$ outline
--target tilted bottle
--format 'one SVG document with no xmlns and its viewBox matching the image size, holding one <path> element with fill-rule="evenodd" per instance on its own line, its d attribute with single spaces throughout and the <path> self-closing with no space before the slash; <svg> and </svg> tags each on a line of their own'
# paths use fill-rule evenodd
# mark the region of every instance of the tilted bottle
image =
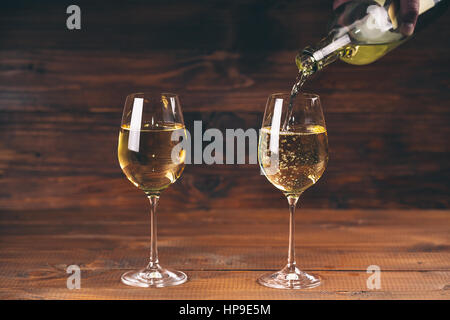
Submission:
<svg viewBox="0 0 450 320">
<path fill-rule="evenodd" d="M 401 21 L 399 15 L 399 6 L 398 1 L 392 0 L 362 0 L 360 1 L 350 1 L 340 6 L 336 11 L 336 16 L 328 35 L 313 47 L 306 47 L 296 56 L 296 63 L 304 80 L 329 64 L 339 59 L 347 63 L 357 65 L 364 65 L 374 62 L 411 37 L 401 34 L 399 30 Z M 429 20 L 432 20 L 447 8 L 449 0 L 420 0 L 419 15 L 416 30 Z"/>
</svg>

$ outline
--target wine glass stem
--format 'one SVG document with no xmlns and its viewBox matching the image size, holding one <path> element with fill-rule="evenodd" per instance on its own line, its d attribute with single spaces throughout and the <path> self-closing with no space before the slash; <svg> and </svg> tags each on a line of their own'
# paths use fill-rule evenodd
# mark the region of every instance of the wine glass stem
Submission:
<svg viewBox="0 0 450 320">
<path fill-rule="evenodd" d="M 148 197 L 150 204 L 150 209 L 151 231 L 151 239 L 150 256 L 150 260 L 148 266 L 149 270 L 150 269 L 157 267 L 159 262 L 158 258 L 157 245 L 157 229 L 156 214 L 156 210 L 159 200 L 159 196 L 157 195 L 149 195 Z"/>
<path fill-rule="evenodd" d="M 289 239 L 288 260 L 288 264 L 287 266 L 293 273 L 295 270 L 296 263 L 295 258 L 295 212 L 296 206 L 299 196 L 295 195 L 289 195 L 287 197 L 289 205 L 290 216 L 289 225 Z"/>
</svg>

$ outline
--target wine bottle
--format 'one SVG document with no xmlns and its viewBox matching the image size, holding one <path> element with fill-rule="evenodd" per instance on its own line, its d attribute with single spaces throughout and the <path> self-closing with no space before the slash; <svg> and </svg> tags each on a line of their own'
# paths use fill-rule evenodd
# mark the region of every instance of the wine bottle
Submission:
<svg viewBox="0 0 450 320">
<path fill-rule="evenodd" d="M 339 59 L 347 63 L 357 65 L 363 65 L 371 63 L 379 59 L 405 41 L 411 37 L 401 34 L 399 30 L 401 21 L 399 15 L 399 5 L 397 0 L 363 0 L 361 1 L 350 1 L 340 6 L 336 11 L 336 16 L 332 24 L 331 32 L 315 46 L 309 46 L 302 50 L 296 57 L 296 61 L 299 71 L 299 76 L 292 90 L 292 94 L 296 94 L 307 78 L 331 63 Z M 419 15 L 416 29 L 420 28 L 426 21 L 435 18 L 437 14 L 442 13 L 448 4 L 449 0 L 420 0 Z"/>
</svg>

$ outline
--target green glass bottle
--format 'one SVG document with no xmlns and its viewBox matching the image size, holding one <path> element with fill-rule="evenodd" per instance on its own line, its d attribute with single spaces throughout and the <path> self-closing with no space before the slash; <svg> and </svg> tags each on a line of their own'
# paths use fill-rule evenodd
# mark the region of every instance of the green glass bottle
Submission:
<svg viewBox="0 0 450 320">
<path fill-rule="evenodd" d="M 396 0 L 362 0 L 360 1 L 350 1 L 339 7 L 336 11 L 336 16 L 332 24 L 331 32 L 315 46 L 309 46 L 303 49 L 296 57 L 296 63 L 299 70 L 299 76 L 297 84 L 293 87 L 294 94 L 308 77 L 336 60 L 341 60 L 347 63 L 357 65 L 363 65 L 373 63 L 411 37 L 402 34 L 399 29 L 399 6 Z M 436 13 L 442 13 L 448 4 L 448 0 L 420 0 L 419 16 L 416 30 L 422 26 L 426 20 L 432 20 L 436 17 Z"/>
</svg>

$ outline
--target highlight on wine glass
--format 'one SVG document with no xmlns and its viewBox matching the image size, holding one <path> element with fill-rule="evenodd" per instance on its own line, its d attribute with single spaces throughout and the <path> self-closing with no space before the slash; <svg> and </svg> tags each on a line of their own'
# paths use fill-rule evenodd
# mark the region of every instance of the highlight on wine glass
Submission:
<svg viewBox="0 0 450 320">
<path fill-rule="evenodd" d="M 268 99 L 263 120 L 258 147 L 258 158 L 261 170 L 269 181 L 287 197 L 290 212 L 289 235 L 288 264 L 282 269 L 274 273 L 265 274 L 258 279 L 259 283 L 268 287 L 286 289 L 298 289 L 311 288 L 320 285 L 320 277 L 300 270 L 297 266 L 295 258 L 295 224 L 294 217 L 297 201 L 304 191 L 315 184 L 321 177 L 326 167 L 328 159 L 328 142 L 326 128 L 319 96 L 312 94 L 300 93 L 294 96 L 281 93 L 271 95 Z"/>
<path fill-rule="evenodd" d="M 160 266 L 157 253 L 156 210 L 160 194 L 180 177 L 184 169 L 185 150 L 176 147 L 180 142 L 172 137 L 186 137 L 184 122 L 178 95 L 169 93 L 156 94 L 135 93 L 127 96 L 124 108 L 118 143 L 118 157 L 121 168 L 128 179 L 133 185 L 142 190 L 149 199 L 150 205 L 151 240 L 150 253 L 150 260 L 147 266 L 141 269 L 124 273 L 121 278 L 122 282 L 130 286 L 145 287 L 162 287 L 178 285 L 184 283 L 188 278 L 183 272 L 166 269 Z"/>
</svg>

